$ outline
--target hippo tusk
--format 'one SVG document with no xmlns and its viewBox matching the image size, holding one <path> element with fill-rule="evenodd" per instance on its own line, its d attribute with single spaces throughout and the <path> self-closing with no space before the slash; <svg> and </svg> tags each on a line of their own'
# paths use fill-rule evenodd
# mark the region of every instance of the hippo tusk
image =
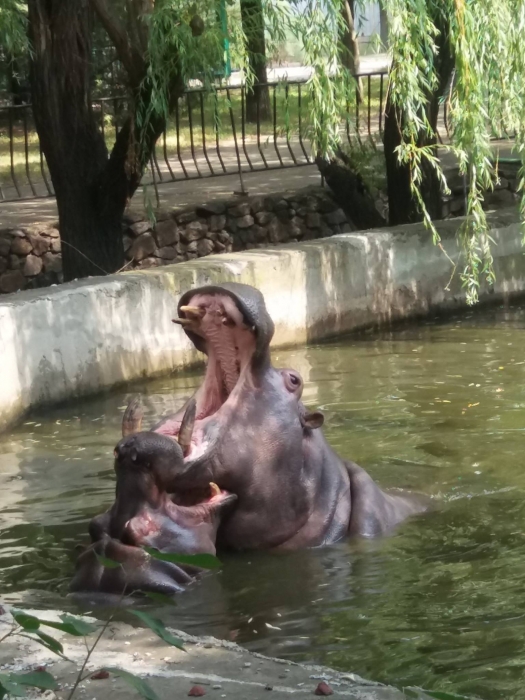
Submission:
<svg viewBox="0 0 525 700">
<path fill-rule="evenodd" d="M 192 317 L 197 320 L 199 320 L 203 318 L 206 312 L 206 310 L 202 308 L 195 306 L 181 306 L 179 310 L 191 318 Z"/>
<path fill-rule="evenodd" d="M 185 413 L 182 420 L 178 436 L 178 442 L 182 450 L 184 457 L 186 457 L 190 451 L 191 443 L 196 417 L 196 401 L 193 397 L 188 403 Z"/>
<path fill-rule="evenodd" d="M 178 324 L 184 327 L 185 326 L 189 326 L 193 324 L 193 321 L 189 319 L 183 318 L 179 318 L 177 319 L 172 319 L 172 323 Z"/>
<path fill-rule="evenodd" d="M 222 492 L 221 491 L 220 487 L 215 483 L 214 482 L 210 482 L 209 487 L 210 485 L 211 494 L 211 498 L 212 498 L 216 496 L 220 496 Z"/>
<path fill-rule="evenodd" d="M 122 423 L 122 436 L 126 437 L 141 430 L 143 417 L 143 409 L 140 396 L 138 395 L 133 397 L 127 407 L 124 413 Z"/>
</svg>

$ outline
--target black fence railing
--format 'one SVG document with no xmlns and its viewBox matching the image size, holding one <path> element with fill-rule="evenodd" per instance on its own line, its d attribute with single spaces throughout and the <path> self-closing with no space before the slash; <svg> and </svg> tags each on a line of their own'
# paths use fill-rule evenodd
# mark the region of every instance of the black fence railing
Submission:
<svg viewBox="0 0 525 700">
<path fill-rule="evenodd" d="M 158 141 L 143 182 L 156 184 L 171 182 L 310 165 L 313 161 L 309 144 L 311 93 L 307 82 L 280 82 L 267 84 L 268 100 L 259 91 L 255 108 L 247 109 L 247 95 L 245 86 L 219 87 L 212 91 L 189 89 L 179 101 L 166 129 Z M 0 202 L 54 196 L 52 184 L 35 127 L 31 105 L 0 107 Z M 383 128 L 387 81 L 387 72 L 362 76 L 362 101 L 349 101 L 345 116 L 341 123 L 341 136 L 350 140 L 357 133 L 362 136 L 379 137 Z M 121 96 L 94 100 L 93 105 L 101 131 L 110 150 L 127 116 L 127 100 Z"/>
</svg>

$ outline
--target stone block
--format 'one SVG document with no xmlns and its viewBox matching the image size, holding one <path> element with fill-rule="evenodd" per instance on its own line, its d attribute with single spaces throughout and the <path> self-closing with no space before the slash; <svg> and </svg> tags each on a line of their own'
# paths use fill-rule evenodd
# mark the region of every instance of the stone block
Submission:
<svg viewBox="0 0 525 700">
<path fill-rule="evenodd" d="M 8 262 L 6 258 L 4 258 L 0 257 L 0 274 L 1 274 L 7 270 Z"/>
<path fill-rule="evenodd" d="M 147 232 L 152 230 L 152 224 L 148 221 L 139 221 L 132 224 L 129 228 L 130 232 L 134 237 L 138 237 Z"/>
<path fill-rule="evenodd" d="M 226 244 L 230 243 L 234 240 L 233 239 L 232 235 L 227 231 L 223 230 L 218 233 L 218 240 L 223 243 Z"/>
<path fill-rule="evenodd" d="M 12 293 L 24 289 L 27 285 L 27 281 L 26 279 L 20 270 L 6 272 L 0 276 L 0 292 L 7 293 Z"/>
<path fill-rule="evenodd" d="M 148 269 L 156 267 L 162 264 L 161 260 L 154 257 L 146 257 L 135 265 L 135 269 Z"/>
<path fill-rule="evenodd" d="M 58 228 L 54 227 L 49 227 L 42 231 L 42 235 L 51 238 L 59 238 L 60 234 Z"/>
<path fill-rule="evenodd" d="M 217 201 L 215 202 L 211 202 L 201 205 L 196 208 L 196 212 L 197 216 L 209 217 L 215 215 L 215 216 L 222 215 L 226 212 L 226 206 L 224 202 Z"/>
<path fill-rule="evenodd" d="M 257 196 L 250 199 L 250 203 L 251 213 L 255 215 L 265 209 L 265 196 Z"/>
<path fill-rule="evenodd" d="M 11 243 L 11 253 L 18 255 L 27 255 L 32 251 L 33 247 L 31 243 L 28 238 L 22 237 L 15 237 Z"/>
<path fill-rule="evenodd" d="M 167 219 L 156 224 L 154 234 L 158 246 L 161 248 L 175 244 L 180 240 L 180 234 L 176 222 L 172 219 Z"/>
<path fill-rule="evenodd" d="M 236 219 L 236 223 L 238 228 L 241 229 L 246 229 L 253 225 L 254 221 L 253 217 L 249 214 L 248 214 Z"/>
<path fill-rule="evenodd" d="M 254 236 L 254 240 L 257 242 L 266 242 L 268 239 L 268 231 L 266 227 L 260 226 L 256 224 L 252 227 L 251 231 L 253 232 Z"/>
<path fill-rule="evenodd" d="M 269 242 L 274 243 L 278 243 L 286 240 L 288 236 L 287 235 L 285 228 L 278 218 L 273 219 L 268 226 L 268 238 Z"/>
<path fill-rule="evenodd" d="M 177 256 L 177 250 L 173 247 L 167 246 L 156 250 L 154 254 L 157 257 L 166 260 L 174 260 Z"/>
<path fill-rule="evenodd" d="M 197 220 L 198 217 L 196 212 L 193 208 L 188 210 L 184 211 L 177 214 L 176 217 L 177 222 L 182 225 L 185 225 L 192 222 Z"/>
<path fill-rule="evenodd" d="M 264 226 L 268 224 L 274 217 L 273 213 L 266 211 L 260 211 L 255 214 L 255 219 L 258 225 Z"/>
<path fill-rule="evenodd" d="M 347 222 L 346 215 L 342 209 L 338 208 L 333 211 L 328 213 L 324 216 L 326 223 L 333 226 L 342 224 Z"/>
<path fill-rule="evenodd" d="M 0 237 L 0 257 L 6 257 L 10 251 L 11 245 L 11 237 L 5 234 Z"/>
<path fill-rule="evenodd" d="M 319 199 L 318 202 L 318 209 L 321 213 L 326 214 L 334 211 L 338 209 L 338 205 L 332 200 L 326 196 Z"/>
<path fill-rule="evenodd" d="M 210 254 L 214 251 L 214 242 L 206 238 L 205 239 L 199 240 L 197 244 L 197 252 L 199 257 L 203 257 Z"/>
<path fill-rule="evenodd" d="M 189 223 L 186 227 L 181 233 L 181 239 L 188 243 L 194 242 L 201 239 L 205 237 L 208 230 L 208 227 L 203 223 L 199 221 L 194 221 Z"/>
<path fill-rule="evenodd" d="M 23 259 L 16 255 L 12 254 L 9 257 L 9 268 L 13 270 L 16 270 L 21 268 L 23 263 Z"/>
<path fill-rule="evenodd" d="M 251 207 L 249 202 L 240 202 L 239 204 L 233 207 L 229 208 L 228 213 L 231 216 L 237 218 L 244 217 L 251 214 Z"/>
<path fill-rule="evenodd" d="M 62 260 L 60 255 L 49 252 L 44 254 L 43 259 L 45 273 L 49 273 L 53 272 L 58 273 L 62 271 Z"/>
<path fill-rule="evenodd" d="M 287 208 L 288 209 L 278 209 L 275 213 L 279 220 L 284 223 L 289 222 L 292 217 L 291 210 Z"/>
<path fill-rule="evenodd" d="M 43 263 L 42 258 L 32 254 L 29 254 L 26 258 L 24 263 L 23 272 L 24 276 L 28 277 L 32 277 L 38 275 L 42 271 L 43 267 Z"/>
<path fill-rule="evenodd" d="M 310 228 L 316 229 L 321 227 L 321 215 L 317 212 L 309 212 L 306 216 L 306 220 L 305 222 L 307 227 Z"/>
<path fill-rule="evenodd" d="M 223 229 L 226 225 L 226 217 L 222 214 L 217 215 L 213 215 L 208 219 L 208 224 L 210 231 L 219 231 Z"/>
<path fill-rule="evenodd" d="M 137 261 L 140 261 L 153 254 L 156 247 L 154 238 L 152 234 L 148 232 L 144 233 L 134 240 L 132 245 L 128 252 L 129 258 Z"/>
<path fill-rule="evenodd" d="M 37 233 L 29 233 L 28 231 L 27 236 L 28 240 L 31 242 L 33 249 L 33 253 L 38 256 L 40 256 L 47 252 L 50 248 L 50 241 Z"/>
</svg>

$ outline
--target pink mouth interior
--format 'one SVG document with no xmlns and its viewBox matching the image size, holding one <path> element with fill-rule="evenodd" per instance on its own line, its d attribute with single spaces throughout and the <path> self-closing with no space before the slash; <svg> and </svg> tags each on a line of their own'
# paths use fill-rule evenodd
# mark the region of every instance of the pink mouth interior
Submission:
<svg viewBox="0 0 525 700">
<path fill-rule="evenodd" d="M 196 394 L 196 418 L 191 447 L 185 459 L 194 459 L 206 451 L 207 442 L 203 434 L 205 423 L 221 411 L 231 407 L 235 404 L 237 388 L 250 378 L 249 369 L 251 359 L 255 350 L 255 329 L 247 326 L 241 313 L 229 295 L 193 295 L 187 306 L 199 309 L 200 315 L 190 312 L 181 311 L 181 316 L 192 322 L 184 325 L 186 329 L 204 338 L 208 357 L 204 382 Z M 179 433 L 182 417 L 165 423 L 157 431 L 176 437 Z"/>
</svg>

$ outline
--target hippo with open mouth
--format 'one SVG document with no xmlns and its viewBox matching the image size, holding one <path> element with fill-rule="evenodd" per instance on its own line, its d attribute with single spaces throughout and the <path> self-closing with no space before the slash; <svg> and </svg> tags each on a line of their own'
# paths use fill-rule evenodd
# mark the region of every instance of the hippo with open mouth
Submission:
<svg viewBox="0 0 525 700">
<path fill-rule="evenodd" d="M 177 320 L 197 349 L 208 356 L 204 382 L 189 402 L 176 413 L 161 420 L 152 430 L 157 436 L 153 455 L 151 433 L 140 433 L 129 438 L 140 461 L 163 459 L 170 467 L 170 488 L 180 494 L 191 494 L 207 488 L 211 481 L 221 489 L 238 497 L 236 504 L 222 519 L 217 535 L 218 546 L 239 550 L 258 549 L 291 549 L 331 544 L 349 535 L 373 536 L 385 533 L 409 516 L 427 510 L 428 504 L 422 497 L 384 493 L 365 471 L 352 462 L 341 459 L 330 447 L 319 429 L 324 421 L 321 413 L 309 413 L 301 402 L 303 381 L 295 370 L 280 370 L 272 367 L 269 348 L 274 328 L 261 293 L 253 287 L 236 283 L 224 283 L 188 291 L 179 301 Z M 176 440 L 183 434 L 183 459 Z M 129 449 L 125 438 L 119 449 Z"/>
</svg>

